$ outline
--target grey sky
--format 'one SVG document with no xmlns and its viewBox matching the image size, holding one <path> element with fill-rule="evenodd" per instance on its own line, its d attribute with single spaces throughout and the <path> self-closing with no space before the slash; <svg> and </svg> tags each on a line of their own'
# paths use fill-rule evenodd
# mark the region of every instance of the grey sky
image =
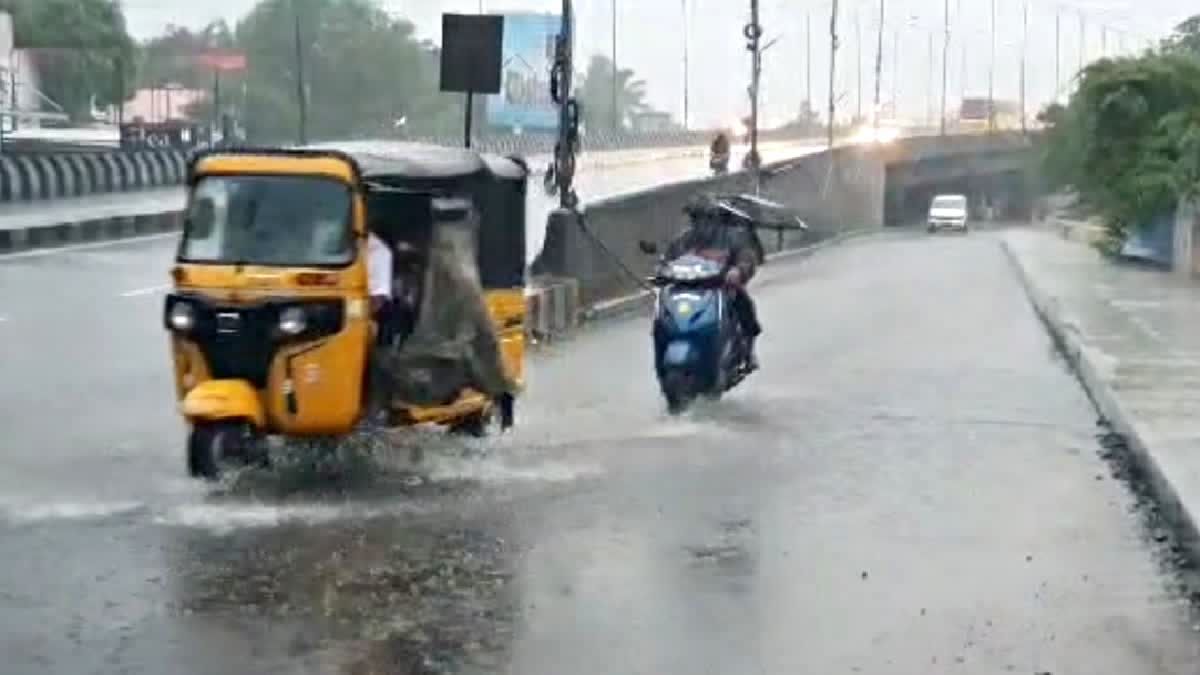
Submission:
<svg viewBox="0 0 1200 675">
<path fill-rule="evenodd" d="M 1139 47 L 1163 35 L 1191 13 L 1179 0 L 1098 0 L 1072 2 L 1029 0 L 1027 91 L 1030 111 L 1051 98 L 1055 88 L 1055 15 L 1061 13 L 1060 79 L 1066 81 L 1079 65 L 1080 11 L 1086 12 L 1087 58 L 1099 57 L 1103 40 L 1110 54 Z M 611 50 L 611 2 L 617 2 L 617 60 L 622 67 L 634 67 L 648 83 L 650 103 L 679 117 L 683 107 L 683 0 L 575 0 L 581 27 L 579 45 L 584 55 Z M 687 0 L 691 72 L 690 108 L 693 125 L 710 125 L 745 113 L 748 63 L 740 28 L 748 17 L 749 0 Z M 805 14 L 811 14 L 812 54 L 812 97 L 823 112 L 828 91 L 829 51 L 829 0 L 760 0 L 768 38 L 780 36 L 782 40 L 765 55 L 763 88 L 764 114 L 768 121 L 784 119 L 795 111 L 806 94 Z M 936 107 L 941 85 L 941 35 L 943 0 L 886 0 L 882 100 L 890 100 L 894 84 L 903 115 L 922 119 L 927 113 L 931 74 Z M 990 45 L 990 0 L 949 0 L 952 28 L 948 75 L 951 105 L 961 94 L 966 54 L 966 95 L 987 95 Z M 873 72 L 879 4 L 877 0 L 841 0 L 837 88 L 840 111 L 852 113 L 857 109 L 859 48 L 855 17 L 860 16 L 863 110 L 869 110 L 874 84 Z M 196 27 L 219 17 L 234 22 L 254 5 L 256 0 L 123 0 L 133 33 L 141 39 L 158 33 L 169 23 Z M 997 28 L 995 96 L 1017 100 L 1019 90 L 1022 0 L 996 0 Z M 422 35 L 438 41 L 441 12 L 475 12 L 480 0 L 383 0 L 380 4 L 395 15 L 412 19 Z M 501 13 L 509 9 L 555 11 L 561 0 L 483 0 L 486 11 Z M 929 35 L 934 36 L 934 65 L 929 67 Z M 897 52 L 901 78 L 893 77 Z"/>
</svg>

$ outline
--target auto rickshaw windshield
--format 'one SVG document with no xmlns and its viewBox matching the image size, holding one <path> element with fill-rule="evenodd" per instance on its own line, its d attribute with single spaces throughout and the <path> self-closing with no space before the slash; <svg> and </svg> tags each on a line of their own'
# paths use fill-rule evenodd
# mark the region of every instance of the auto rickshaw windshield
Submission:
<svg viewBox="0 0 1200 675">
<path fill-rule="evenodd" d="M 345 266 L 354 260 L 354 234 L 351 226 L 352 194 L 349 186 L 334 179 L 307 176 L 252 175 L 214 175 L 203 177 L 194 185 L 178 256 L 181 261 L 193 263 L 329 267 Z"/>
</svg>

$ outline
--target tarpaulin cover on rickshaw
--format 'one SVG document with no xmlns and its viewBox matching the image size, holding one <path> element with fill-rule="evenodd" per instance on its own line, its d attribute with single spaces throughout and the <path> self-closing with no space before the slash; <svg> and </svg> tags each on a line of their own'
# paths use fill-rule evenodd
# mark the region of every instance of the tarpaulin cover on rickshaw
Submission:
<svg viewBox="0 0 1200 675">
<path fill-rule="evenodd" d="M 383 376 L 392 401 L 423 407 L 451 404 L 464 390 L 473 390 L 492 398 L 515 393 L 520 385 L 506 372 L 496 327 L 484 297 L 487 290 L 524 288 L 524 214 L 526 167 L 519 160 L 485 156 L 469 150 L 405 144 L 374 143 L 352 152 L 358 162 L 368 190 L 368 226 L 393 246 L 400 241 L 415 245 L 424 259 L 416 319 L 410 333 L 400 343 L 379 348 L 375 354 L 376 372 Z"/>
</svg>

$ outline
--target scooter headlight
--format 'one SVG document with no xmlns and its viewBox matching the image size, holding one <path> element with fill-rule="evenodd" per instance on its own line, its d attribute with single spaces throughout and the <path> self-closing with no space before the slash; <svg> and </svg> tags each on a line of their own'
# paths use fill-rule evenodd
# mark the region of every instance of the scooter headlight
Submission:
<svg viewBox="0 0 1200 675">
<path fill-rule="evenodd" d="M 172 305 L 168 315 L 169 326 L 173 329 L 180 332 L 186 332 L 191 330 L 195 324 L 195 313 L 191 305 L 186 302 L 177 302 Z"/>
<path fill-rule="evenodd" d="M 279 331 L 285 335 L 292 336 L 298 335 L 304 331 L 306 327 L 306 317 L 303 309 L 296 307 L 289 307 L 281 312 L 279 320 Z"/>
</svg>

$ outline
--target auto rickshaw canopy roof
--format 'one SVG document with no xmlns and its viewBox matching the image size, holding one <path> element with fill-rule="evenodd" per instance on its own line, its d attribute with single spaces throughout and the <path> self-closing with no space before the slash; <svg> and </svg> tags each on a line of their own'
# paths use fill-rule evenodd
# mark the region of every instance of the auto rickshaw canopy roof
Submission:
<svg viewBox="0 0 1200 675">
<path fill-rule="evenodd" d="M 420 183 L 452 183 L 462 180 L 488 178 L 504 181 L 524 181 L 529 173 L 527 165 L 519 157 L 505 157 L 464 148 L 457 148 L 410 142 L 384 141 L 349 141 L 314 144 L 296 147 L 258 148 L 254 147 L 213 150 L 198 154 L 190 167 L 194 174 L 206 158 L 225 156 L 267 156 L 275 158 L 297 158 L 328 157 L 341 159 L 352 165 L 361 183 L 365 186 L 372 183 L 403 184 L 410 181 Z"/>
</svg>

